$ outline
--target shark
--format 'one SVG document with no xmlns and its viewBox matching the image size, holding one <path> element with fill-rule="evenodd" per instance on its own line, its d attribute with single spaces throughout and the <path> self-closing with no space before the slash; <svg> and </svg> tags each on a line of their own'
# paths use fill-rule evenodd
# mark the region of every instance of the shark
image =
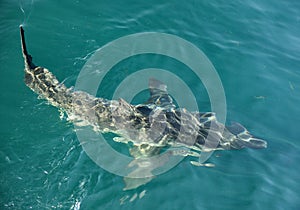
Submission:
<svg viewBox="0 0 300 210">
<path fill-rule="evenodd" d="M 50 104 L 64 111 L 69 117 L 68 119 L 74 123 L 79 125 L 83 124 L 91 126 L 95 131 L 103 133 L 108 132 L 118 135 L 112 140 L 131 145 L 129 151 L 131 156 L 134 157 L 134 161 L 138 161 L 140 157 L 150 157 L 158 154 L 162 152 L 167 148 L 187 148 L 183 150 L 173 150 L 175 155 L 198 157 L 201 152 L 219 150 L 237 150 L 245 148 L 258 149 L 262 149 L 267 147 L 267 142 L 259 138 L 253 136 L 245 127 L 238 123 L 234 123 L 228 126 L 218 122 L 215 112 L 193 112 L 176 106 L 164 83 L 154 78 L 149 78 L 149 89 L 150 97 L 146 102 L 135 105 L 129 103 L 121 98 L 118 100 L 110 100 L 93 96 L 86 92 L 66 87 L 64 83 L 59 81 L 54 74 L 46 68 L 35 65 L 31 56 L 28 52 L 25 40 L 24 29 L 20 26 L 21 47 L 25 65 L 24 71 L 25 75 L 24 78 L 25 84 L 41 98 L 47 100 Z M 129 177 L 124 178 L 126 186 L 124 190 L 134 189 L 148 182 L 155 176 L 134 179 Z M 192 165 L 203 166 L 209 166 L 196 161 L 191 161 Z M 145 170 L 143 167 L 136 170 Z"/>
</svg>

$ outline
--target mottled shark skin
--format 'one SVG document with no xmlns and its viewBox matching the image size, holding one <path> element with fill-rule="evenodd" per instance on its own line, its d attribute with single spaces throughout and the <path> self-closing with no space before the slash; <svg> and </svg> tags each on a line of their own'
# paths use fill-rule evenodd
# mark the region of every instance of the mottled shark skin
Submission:
<svg viewBox="0 0 300 210">
<path fill-rule="evenodd" d="M 255 149 L 266 148 L 267 144 L 265 141 L 254 137 L 241 125 L 237 123 L 230 126 L 226 126 L 218 122 L 214 113 L 210 112 L 189 112 L 188 110 L 176 107 L 170 95 L 168 94 L 166 85 L 159 81 L 154 79 L 150 79 L 149 84 L 150 97 L 148 101 L 142 104 L 132 105 L 122 99 L 116 100 L 110 100 L 95 97 L 83 91 L 76 91 L 72 88 L 68 88 L 62 83 L 47 69 L 43 67 L 35 65 L 32 61 L 32 57 L 28 54 L 25 42 L 24 31 L 22 27 L 20 27 L 22 51 L 25 63 L 25 84 L 32 90 L 47 101 L 52 105 L 65 111 L 71 121 L 77 125 L 91 125 L 95 131 L 102 132 L 111 132 L 121 136 L 113 139 L 116 141 L 124 143 L 130 142 L 134 145 L 130 151 L 131 155 L 136 158 L 150 156 L 154 154 L 158 154 L 161 148 L 168 147 L 184 147 L 190 149 L 194 152 L 184 152 L 178 155 L 189 156 L 187 155 L 195 156 L 202 151 L 241 149 L 247 147 Z"/>
</svg>

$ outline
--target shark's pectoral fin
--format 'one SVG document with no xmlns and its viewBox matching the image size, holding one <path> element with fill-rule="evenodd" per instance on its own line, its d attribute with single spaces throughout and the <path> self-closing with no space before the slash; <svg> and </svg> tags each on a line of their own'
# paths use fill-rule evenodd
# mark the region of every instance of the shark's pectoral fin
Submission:
<svg viewBox="0 0 300 210">
<path fill-rule="evenodd" d="M 153 156 L 158 155 L 161 150 L 161 148 L 159 147 L 151 146 L 147 144 L 144 144 L 136 146 L 136 145 L 131 148 L 130 149 L 130 154 L 135 158 L 128 164 L 128 168 L 132 168 L 131 172 L 126 176 L 128 177 L 124 177 L 125 186 L 123 190 L 129 190 L 137 188 L 140 186 L 144 185 L 152 180 L 155 176 L 152 171 L 158 168 L 165 163 L 163 162 L 165 161 L 161 161 Z"/>
<path fill-rule="evenodd" d="M 200 166 L 205 167 L 215 167 L 215 164 L 211 163 L 202 163 L 198 161 L 190 161 L 190 162 L 192 165 L 200 167 Z"/>
<path fill-rule="evenodd" d="M 154 176 L 152 171 L 157 167 L 156 163 L 151 162 L 151 160 L 147 158 L 137 158 L 139 159 L 134 159 L 128 164 L 128 168 L 129 168 L 133 169 L 131 171 L 124 179 L 125 186 L 123 190 L 129 190 L 137 188 L 151 181 L 155 176 Z"/>
<path fill-rule="evenodd" d="M 144 185 L 149 182 L 154 178 L 156 177 L 154 176 L 150 177 L 140 178 L 136 178 L 124 177 L 125 188 L 124 186 L 123 190 L 125 191 L 126 190 L 130 190 L 135 189 L 143 185 Z"/>
</svg>

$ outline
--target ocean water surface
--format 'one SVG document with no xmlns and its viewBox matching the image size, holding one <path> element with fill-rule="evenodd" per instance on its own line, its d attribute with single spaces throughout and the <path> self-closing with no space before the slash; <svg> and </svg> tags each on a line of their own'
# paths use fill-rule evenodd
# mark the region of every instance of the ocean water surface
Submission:
<svg viewBox="0 0 300 210">
<path fill-rule="evenodd" d="M 2 0 L 0 4 L 0 80 L 0 209 L 232 209 L 300 209 L 299 193 L 300 189 L 299 167 L 300 157 L 300 37 L 300 3 L 296 1 L 217 1 L 132 1 L 80 1 L 34 0 L 30 1 Z M 208 160 L 216 166 L 211 168 L 190 165 L 191 158 L 187 158 L 169 171 L 160 175 L 145 185 L 131 191 L 123 191 L 124 185 L 123 178 L 104 170 L 92 161 L 82 148 L 72 125 L 56 109 L 43 101 L 24 84 L 24 64 L 21 52 L 19 33 L 19 24 L 24 24 L 28 49 L 36 64 L 47 68 L 69 87 L 74 86 L 81 69 L 95 51 L 106 44 L 123 36 L 144 32 L 155 32 L 171 34 L 183 38 L 201 49 L 213 64 L 221 80 L 226 95 L 227 111 L 226 119 L 228 124 L 235 120 L 249 129 L 252 133 L 268 142 L 268 148 L 260 150 L 245 149 L 237 151 L 216 151 Z M 114 67 L 98 91 L 97 96 L 111 98 L 117 85 L 131 73 L 146 68 L 157 68 L 166 69 L 178 75 L 191 88 L 202 111 L 210 111 L 209 96 L 203 85 L 195 75 L 181 63 L 167 57 L 147 54 L 125 59 Z M 143 91 L 133 99 L 133 103 L 141 103 L 147 100 L 147 92 Z M 121 151 L 125 145 L 116 143 Z M 157 46 L 164 44 L 157 40 Z M 135 48 L 131 45 L 129 51 Z"/>
</svg>

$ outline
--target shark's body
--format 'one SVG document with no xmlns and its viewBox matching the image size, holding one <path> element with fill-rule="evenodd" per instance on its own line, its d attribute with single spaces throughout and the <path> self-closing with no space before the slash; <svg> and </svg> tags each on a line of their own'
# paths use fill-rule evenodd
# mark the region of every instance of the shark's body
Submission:
<svg viewBox="0 0 300 210">
<path fill-rule="evenodd" d="M 71 88 L 67 88 L 64 84 L 60 83 L 54 75 L 47 69 L 33 64 L 31 56 L 28 53 L 26 48 L 23 28 L 20 26 L 21 34 L 22 50 L 25 63 L 25 82 L 27 86 L 42 97 L 49 101 L 53 105 L 66 111 L 72 121 L 79 124 L 82 122 L 93 126 L 94 130 L 102 132 L 110 132 L 120 135 L 114 140 L 125 143 L 131 142 L 135 146 L 130 150 L 133 157 L 152 155 L 151 154 L 158 153 L 160 148 L 167 147 L 186 147 L 196 152 L 203 151 L 237 149 L 241 149 L 245 147 L 256 148 L 265 148 L 267 145 L 265 141 L 253 137 L 244 127 L 237 123 L 228 127 L 218 122 L 214 113 L 210 112 L 198 113 L 200 112 L 190 112 L 184 109 L 176 108 L 170 96 L 167 92 L 167 86 L 157 80 L 153 79 L 149 81 L 150 98 L 146 103 L 137 105 L 132 105 L 123 100 L 109 100 L 101 98 L 97 98 L 85 92 L 79 91 L 75 91 Z M 195 156 L 194 152 L 182 154 Z"/>
</svg>

